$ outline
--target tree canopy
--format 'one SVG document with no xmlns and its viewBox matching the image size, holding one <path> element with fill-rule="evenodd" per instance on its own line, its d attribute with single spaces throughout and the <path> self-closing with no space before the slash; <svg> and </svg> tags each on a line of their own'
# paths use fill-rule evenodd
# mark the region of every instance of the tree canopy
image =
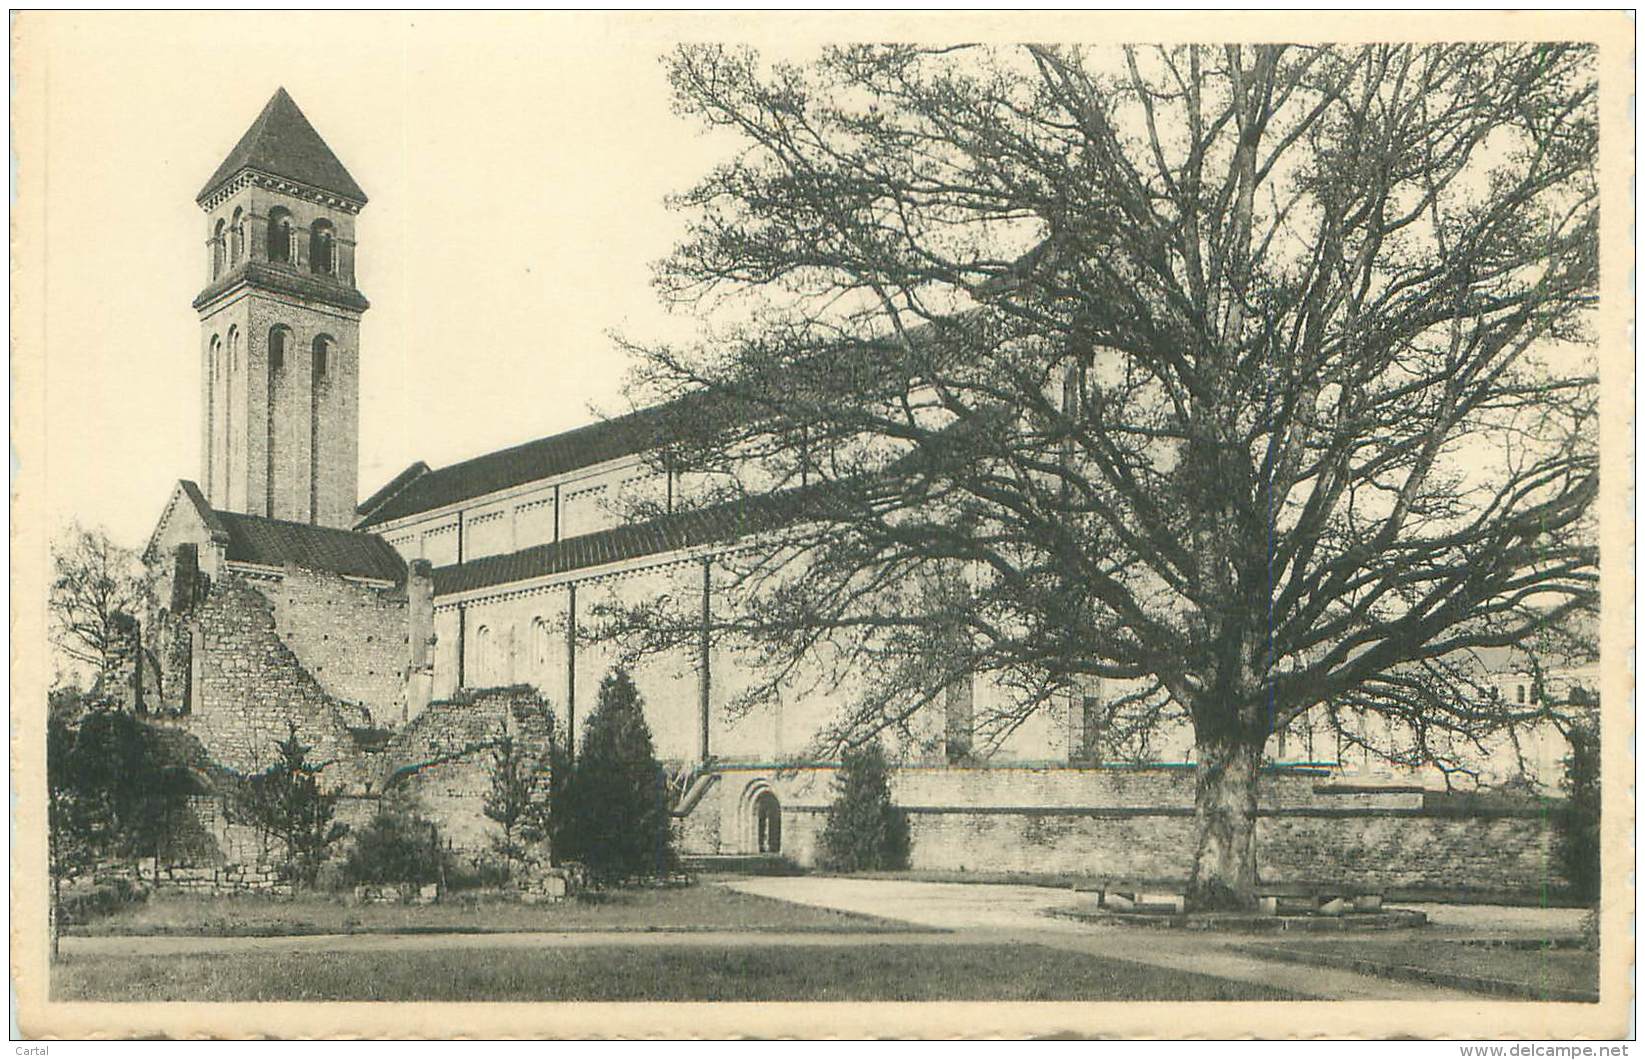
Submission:
<svg viewBox="0 0 1645 1060">
<path fill-rule="evenodd" d="M 1126 681 L 1109 723 L 1121 731 L 1185 717 L 1195 730 L 1203 774 L 1249 774 L 1269 734 L 1316 707 L 1344 724 L 1360 710 L 1391 721 L 1379 751 L 1410 761 L 1456 761 L 1457 746 L 1533 716 L 1492 698 L 1471 652 L 1515 645 L 1596 605 L 1598 571 L 1589 510 L 1597 491 L 1596 364 L 1589 321 L 1598 291 L 1594 51 L 1576 44 L 1485 45 L 833 48 L 806 65 L 766 64 L 750 50 L 683 46 L 667 61 L 677 109 L 728 144 L 728 158 L 675 200 L 690 231 L 657 272 L 662 296 L 712 322 L 695 346 L 632 345 L 644 400 L 682 398 L 670 463 L 713 480 L 713 504 L 771 488 L 790 491 L 794 520 L 738 560 L 750 603 L 718 631 L 760 645 L 769 663 L 768 694 L 827 643 L 842 666 L 875 673 L 829 738 L 848 745 L 911 716 L 967 674 L 992 674 L 1014 694 L 978 726 L 1002 734 L 1083 679 Z M 701 416 L 703 394 L 730 414 Z"/>
<path fill-rule="evenodd" d="M 122 624 L 146 613 L 149 596 L 148 583 L 136 552 L 118 545 L 101 530 L 75 525 L 70 526 L 52 546 L 52 578 L 49 589 L 48 608 L 51 642 L 71 667 L 87 670 L 93 685 L 104 678 L 112 665 L 125 632 Z"/>
</svg>

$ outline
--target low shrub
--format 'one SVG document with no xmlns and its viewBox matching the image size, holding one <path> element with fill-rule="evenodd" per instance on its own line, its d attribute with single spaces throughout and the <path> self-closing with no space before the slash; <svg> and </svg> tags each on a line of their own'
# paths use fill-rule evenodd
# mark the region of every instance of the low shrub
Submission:
<svg viewBox="0 0 1645 1060">
<path fill-rule="evenodd" d="M 358 832 L 341 867 L 339 881 L 346 886 L 396 884 L 407 883 L 421 885 L 440 882 L 443 868 L 450 870 L 449 859 L 440 842 L 436 826 L 405 804 L 387 804 Z"/>
<path fill-rule="evenodd" d="M 487 857 L 476 857 L 469 860 L 448 864 L 446 886 L 451 891 L 501 888 L 508 884 L 511 878 L 510 865 Z"/>
<path fill-rule="evenodd" d="M 94 883 L 64 894 L 59 910 L 60 924 L 84 924 L 98 918 L 111 915 L 128 906 L 145 902 L 149 896 L 149 889 L 127 877 L 118 876 L 99 879 Z"/>
</svg>

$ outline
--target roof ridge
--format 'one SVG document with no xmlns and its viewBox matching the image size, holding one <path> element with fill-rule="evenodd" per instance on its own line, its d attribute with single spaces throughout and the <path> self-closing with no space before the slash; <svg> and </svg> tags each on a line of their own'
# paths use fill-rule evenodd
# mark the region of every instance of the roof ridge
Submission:
<svg viewBox="0 0 1645 1060">
<path fill-rule="evenodd" d="M 362 515 L 357 524 L 363 528 L 432 510 L 650 450 L 660 443 L 654 432 L 666 426 L 669 414 L 691 400 L 701 400 L 704 392 L 694 392 L 570 428 L 478 454 L 417 475 Z M 387 490 L 392 481 L 372 495 L 374 499 Z"/>
<path fill-rule="evenodd" d="M 214 515 L 257 520 L 269 523 L 299 528 L 306 531 L 320 531 L 362 535 L 379 540 L 383 539 L 375 531 L 331 526 L 326 524 L 313 523 L 296 520 L 284 519 L 247 512 L 240 512 L 227 509 L 211 509 Z"/>
</svg>

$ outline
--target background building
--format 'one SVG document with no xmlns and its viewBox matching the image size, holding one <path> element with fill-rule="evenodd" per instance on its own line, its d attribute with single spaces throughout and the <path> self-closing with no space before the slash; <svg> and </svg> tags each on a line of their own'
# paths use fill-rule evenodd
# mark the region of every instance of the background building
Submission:
<svg viewBox="0 0 1645 1060">
<path fill-rule="evenodd" d="M 709 483 L 652 458 L 667 439 L 665 410 L 643 410 L 436 469 L 417 462 L 357 505 L 359 320 L 369 303 L 355 287 L 356 219 L 368 198 L 284 90 L 278 92 L 204 187 L 207 286 L 193 302 L 201 317 L 203 480 L 178 482 L 144 553 L 158 590 L 134 687 L 139 708 L 189 728 L 218 763 L 239 772 L 263 767 L 289 724 L 298 724 L 338 785 L 367 802 L 408 777 L 466 838 L 482 830 L 477 756 L 499 728 L 546 738 L 545 713 L 561 740 L 574 740 L 600 679 L 620 660 L 619 646 L 601 635 L 600 616 L 613 607 L 665 596 L 707 617 L 737 606 L 724 551 L 779 512 L 770 505 L 699 507 Z M 896 798 L 911 815 L 917 867 L 1006 871 L 1079 871 L 1158 879 L 1182 877 L 1192 856 L 1193 742 L 1186 725 L 1121 745 L 1102 730 L 1105 698 L 1125 691 L 1092 681 L 1004 732 L 979 734 L 975 719 L 987 716 L 1008 692 L 980 678 L 943 691 L 899 749 Z M 749 661 L 703 635 L 635 664 L 658 754 L 674 773 L 673 809 L 685 851 L 701 855 L 783 854 L 811 861 L 829 797 L 833 763 L 818 760 L 815 740 L 853 692 L 821 671 L 796 675 L 781 696 L 732 721 L 726 711 L 750 678 Z M 1380 771 L 1316 719 L 1273 740 L 1258 835 L 1270 872 L 1316 880 L 1346 873 L 1411 888 L 1454 886 L 1489 856 L 1494 878 L 1473 885 L 1536 889 L 1554 870 L 1547 812 L 1498 807 L 1479 817 L 1439 809 L 1420 776 Z"/>
</svg>

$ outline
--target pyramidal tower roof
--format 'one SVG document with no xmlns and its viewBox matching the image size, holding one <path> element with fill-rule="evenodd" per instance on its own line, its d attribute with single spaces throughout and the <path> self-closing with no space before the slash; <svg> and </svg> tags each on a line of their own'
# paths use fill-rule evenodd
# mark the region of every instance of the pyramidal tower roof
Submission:
<svg viewBox="0 0 1645 1060">
<path fill-rule="evenodd" d="M 302 183 L 364 205 L 367 196 L 304 115 L 282 86 L 277 89 L 260 114 L 201 190 L 196 201 L 203 201 L 221 186 L 243 170 L 250 170 Z"/>
</svg>

